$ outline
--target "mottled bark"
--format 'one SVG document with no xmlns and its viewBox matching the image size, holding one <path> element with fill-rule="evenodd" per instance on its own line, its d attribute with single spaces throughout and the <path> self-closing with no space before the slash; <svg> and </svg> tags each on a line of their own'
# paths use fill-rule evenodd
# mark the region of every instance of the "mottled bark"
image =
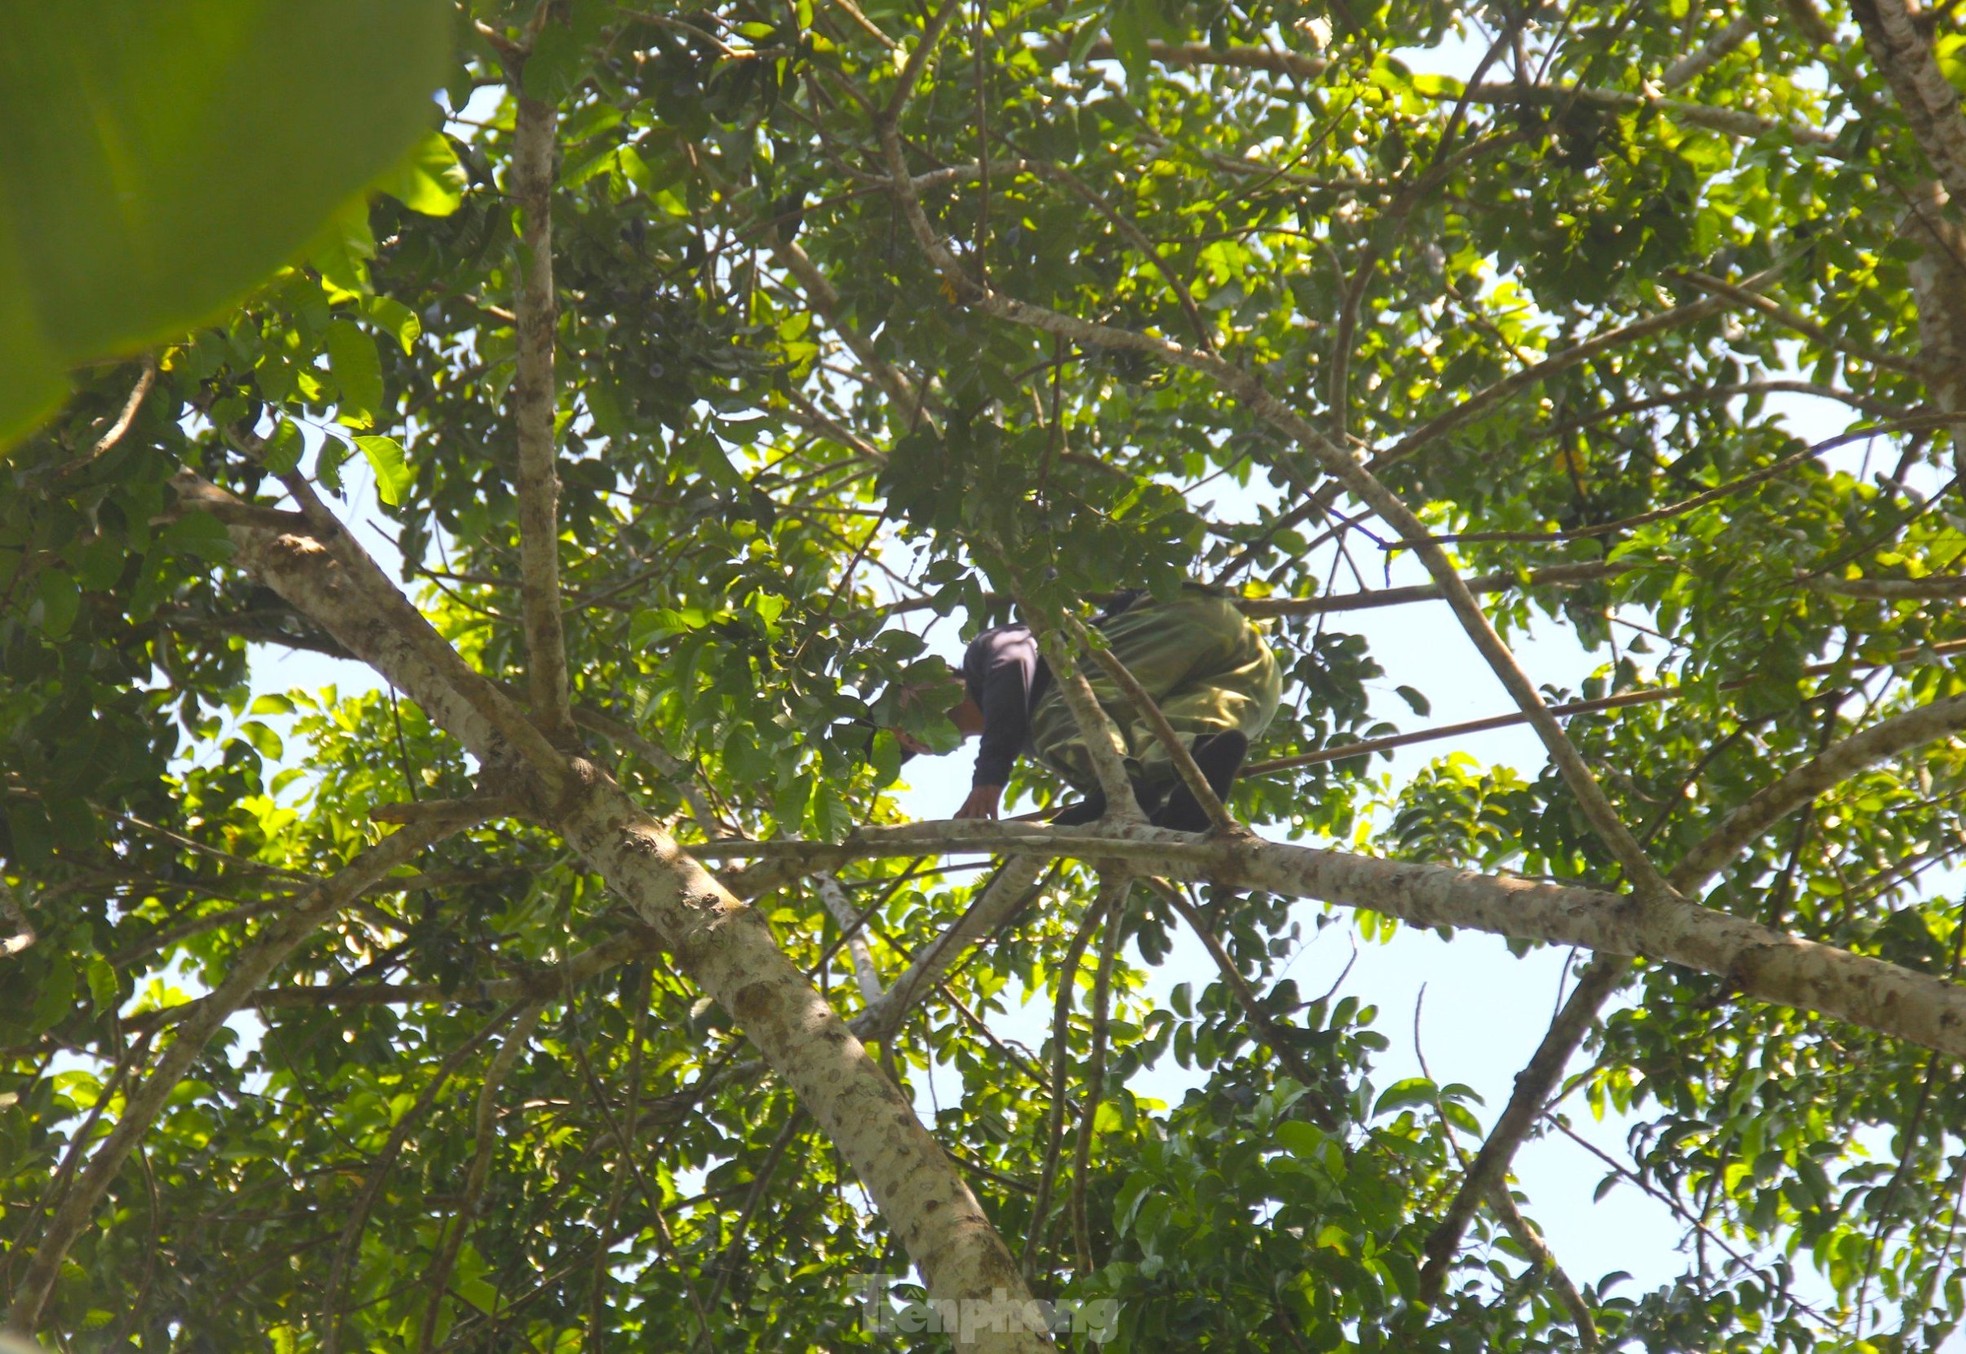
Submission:
<svg viewBox="0 0 1966 1354">
<path fill-rule="evenodd" d="M 512 186 L 521 214 L 521 283 L 515 306 L 515 376 L 511 393 L 518 448 L 517 475 L 522 601 L 532 713 L 550 741 L 567 748 L 576 742 L 570 704 L 558 562 L 555 345 L 558 310 L 553 278 L 551 197 L 558 111 L 553 105 L 521 95 L 516 115 Z"/>
<path fill-rule="evenodd" d="M 1667 897 L 1644 897 L 1433 865 L 1384 860 L 1248 837 L 1217 841 L 1150 827 L 1105 825 L 1065 831 L 1024 824 L 952 821 L 865 830 L 840 843 L 709 843 L 697 849 L 704 855 L 794 855 L 806 870 L 834 867 L 849 859 L 971 850 L 1120 862 L 1138 871 L 1173 879 L 1255 889 L 1373 910 L 1417 925 L 1463 927 L 1523 939 L 1674 963 L 1724 978 L 1733 990 L 1803 1010 L 1822 1011 L 1870 1029 L 1966 1057 L 1966 987 L 1890 963 L 1789 935 L 1733 915 Z"/>
</svg>

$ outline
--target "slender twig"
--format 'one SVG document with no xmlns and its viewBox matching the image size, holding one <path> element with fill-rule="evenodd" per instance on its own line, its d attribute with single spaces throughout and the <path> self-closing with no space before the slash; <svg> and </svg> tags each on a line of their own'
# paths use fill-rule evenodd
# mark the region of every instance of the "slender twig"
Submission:
<svg viewBox="0 0 1966 1354">
<path fill-rule="evenodd" d="M 93 445 L 87 455 L 62 469 L 56 479 L 58 483 L 83 470 L 115 448 L 129 432 L 144 402 L 154 385 L 159 369 L 154 354 L 144 354 L 139 376 L 118 415 Z"/>
<path fill-rule="evenodd" d="M 1094 1132 L 1105 1087 L 1106 1051 L 1110 1017 L 1112 975 L 1123 930 L 1117 908 L 1109 908 L 1103 926 L 1092 1001 L 1092 1018 L 1083 1097 L 1074 1152 L 1070 1208 L 1080 1274 L 1091 1274 L 1095 1267 L 1086 1197 Z"/>
<path fill-rule="evenodd" d="M 1820 348 L 1841 352 L 1876 367 L 1911 375 L 1922 374 L 1917 362 L 1897 355 L 1857 346 L 1828 332 L 1821 324 L 1770 298 L 1695 270 L 1679 270 L 1668 275 L 1684 281 L 1700 290 L 1729 299 L 1746 308 L 1757 311 L 1787 328 L 1810 339 Z"/>
<path fill-rule="evenodd" d="M 736 1223 L 715 1264 L 716 1277 L 705 1305 L 709 1311 L 714 1312 L 730 1277 L 739 1263 L 744 1237 L 771 1184 L 785 1152 L 804 1126 L 804 1111 L 795 1106 L 757 1171 Z M 707 1326 L 699 1334 L 698 1348 L 713 1348 Z"/>
<path fill-rule="evenodd" d="M 421 1321 L 416 1348 L 419 1354 L 428 1353 L 453 1270 L 469 1227 L 478 1214 L 497 1137 L 497 1099 L 503 1083 L 527 1047 L 544 1007 L 541 1003 L 526 1007 L 518 1016 L 489 1065 L 479 1091 L 474 1121 L 474 1153 L 468 1169 L 463 1194 L 440 1250 L 426 1273 L 425 1282 L 430 1294 Z"/>
<path fill-rule="evenodd" d="M 1034 1196 L 1020 1266 L 1027 1283 L 1031 1278 L 1048 1229 L 1048 1211 L 1062 1148 L 1067 1081 L 1070 1063 L 1070 1020 L 1073 994 L 1084 953 L 1095 930 L 1130 882 L 1125 876 L 1117 876 L 1118 882 L 1102 880 L 1099 891 L 1081 921 L 1056 972 L 1057 991 L 1054 1004 L 1052 1081 L 1054 1090 L 1047 1117 L 1046 1142 L 1038 1186 Z"/>
<path fill-rule="evenodd" d="M 1738 15 L 1722 30 L 1700 48 L 1671 64 L 1662 74 L 1661 83 L 1665 89 L 1677 89 L 1689 83 L 1740 46 L 1748 37 L 1753 35 L 1760 20 L 1759 6 L 1751 6 Z"/>
<path fill-rule="evenodd" d="M 1311 753 L 1254 763 L 1244 769 L 1244 776 L 1269 774 L 1284 770 L 1348 759 L 1391 749 L 1519 725 L 1529 722 L 1521 711 L 1398 735 L 1393 735 L 1330 747 Z M 1679 687 L 1658 687 L 1548 707 L 1553 715 L 1568 716 L 1682 698 L 1686 693 Z M 1966 651 L 1966 640 L 1948 641 L 1922 649 L 1907 649 L 1872 669 L 1880 670 L 1931 656 L 1941 657 Z M 1831 662 L 1806 666 L 1799 675 L 1805 678 L 1830 675 L 1842 670 L 1843 664 Z M 1756 678 L 1741 678 L 1721 684 L 1719 690 L 1740 690 L 1756 684 Z"/>
<path fill-rule="evenodd" d="M 462 1042 L 441 1062 L 422 1092 L 392 1129 L 382 1148 L 370 1162 L 361 1190 L 340 1232 L 322 1303 L 322 1347 L 326 1354 L 337 1354 L 347 1313 L 342 1306 L 342 1294 L 369 1218 L 389 1173 L 409 1138 L 427 1116 L 451 1078 L 485 1041 L 532 1003 L 526 1002 L 509 1005 Z"/>
<path fill-rule="evenodd" d="M 319 882 L 312 893 L 302 897 L 288 914 L 238 955 L 223 981 L 195 1017 L 185 1022 L 144 1083 L 129 1096 L 116 1125 L 61 1203 L 46 1230 L 8 1312 L 13 1328 L 31 1332 L 37 1325 L 64 1258 L 135 1145 L 164 1109 L 167 1099 L 220 1026 L 272 972 L 325 921 L 363 891 L 437 841 L 482 820 L 487 810 L 468 801 L 452 805 L 452 817 L 445 822 L 432 815 L 365 850 L 333 877 Z"/>
</svg>

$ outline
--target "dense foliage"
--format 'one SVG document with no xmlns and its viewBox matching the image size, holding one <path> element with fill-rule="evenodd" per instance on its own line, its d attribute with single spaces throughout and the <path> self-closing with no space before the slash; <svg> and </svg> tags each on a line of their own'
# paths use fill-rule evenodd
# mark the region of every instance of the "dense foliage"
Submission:
<svg viewBox="0 0 1966 1354">
<path fill-rule="evenodd" d="M 1258 759 L 1310 759 L 1245 779 L 1232 807 L 1257 829 L 1389 857 L 1615 889 L 1630 873 L 1557 770 L 1442 759 L 1385 801 L 1368 757 L 1308 758 L 1393 729 L 1373 693 L 1400 688 L 1413 730 L 1452 672 L 1384 672 L 1345 620 L 1401 542 L 1250 389 L 1358 456 L 1451 550 L 1504 636 L 1557 622 L 1603 662 L 1579 697 L 1677 689 L 1566 722 L 1621 819 L 1664 871 L 1781 774 L 1908 710 L 1952 697 L 1966 527 L 1956 482 L 1966 278 L 1941 116 L 1911 112 L 1894 6 L 1482 5 L 1110 0 L 574 4 L 473 7 L 444 96 L 459 177 L 383 197 L 219 323 L 85 376 L 68 411 L 0 464 L 0 932 L 0 1282 L 18 1295 L 45 1229 L 196 1001 L 369 842 L 378 807 L 468 797 L 484 768 L 416 702 L 393 691 L 283 690 L 265 656 L 346 645 L 238 565 L 226 524 L 176 507 L 184 470 L 268 508 L 302 477 L 339 513 L 373 486 L 404 589 L 471 666 L 525 691 L 519 432 L 529 248 L 520 242 L 522 122 L 551 110 L 552 383 L 566 664 L 584 747 L 679 838 L 827 839 L 896 819 L 894 722 L 954 738 L 900 692 L 943 671 L 907 624 L 932 609 L 969 625 L 1195 575 L 1265 600 L 1290 685 Z M 1496 1113 L 1450 1083 L 1374 1079 L 1381 1037 L 1345 990 L 1314 999 L 1281 975 L 1308 928 L 1354 915 L 1278 896 L 1180 884 L 1104 906 L 1089 864 L 1062 861 L 1018 917 L 925 990 L 879 1056 L 913 1092 L 937 1077 L 930 1123 L 1042 1297 L 1117 1304 L 1116 1349 L 1932 1350 L 1960 1320 L 1966 1092 L 1952 1057 L 1665 962 L 1605 969 L 1628 1000 L 1595 1022 L 1537 1130 L 1588 1101 L 1633 1114 L 1635 1175 L 1678 1208 L 1692 1238 L 1682 1279 L 1649 1292 L 1555 1269 L 1512 1203 L 1487 1197 L 1433 1294 L 1426 1249 Z M 552 825 L 513 813 L 458 832 L 333 912 L 199 1053 L 70 1246 L 39 1330 L 62 1349 L 899 1348 L 860 1319 L 854 1276 L 907 1271 L 908 1257 L 827 1135 Z M 1941 729 L 1916 747 L 1850 762 L 1782 823 L 1683 887 L 1708 908 L 1950 979 L 1966 936 L 1944 869 L 1965 839 L 1966 749 Z M 935 941 L 991 877 L 920 851 L 771 884 L 755 900 L 785 953 L 849 1013 Z M 1202 926 L 1223 959 L 1161 1008 L 1143 995 L 1175 932 Z M 1908 19 L 1933 72 L 1966 82 L 1954 9 Z M 1768 401 L 1800 395 L 1861 438 L 1810 447 Z M 1203 1079 L 1182 1105 L 1155 1105 L 1128 1083 L 1165 1058 Z M 1058 1016 L 1042 1049 L 995 1033 L 1026 991 Z"/>
</svg>

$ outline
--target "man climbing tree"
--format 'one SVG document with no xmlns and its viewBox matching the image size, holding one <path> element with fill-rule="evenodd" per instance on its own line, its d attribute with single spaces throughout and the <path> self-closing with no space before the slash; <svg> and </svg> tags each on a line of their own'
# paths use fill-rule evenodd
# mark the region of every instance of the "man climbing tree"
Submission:
<svg viewBox="0 0 1966 1354">
<path fill-rule="evenodd" d="M 1191 585 L 1165 604 L 1138 590 L 1121 594 L 1092 622 L 1117 662 L 1135 679 L 1183 742 L 1218 799 L 1225 798 L 1252 742 L 1267 728 L 1277 709 L 1281 688 L 1277 662 L 1263 637 L 1224 594 Z M 1086 736 L 1063 700 L 1029 626 L 1020 622 L 986 630 L 968 645 L 962 665 L 963 697 L 949 715 L 963 736 L 980 736 L 971 792 L 953 816 L 960 819 L 995 819 L 1013 762 L 1021 754 L 1030 754 L 1085 796 L 1051 817 L 1056 825 L 1081 825 L 1102 818 L 1108 802 L 1095 777 Z M 1095 668 L 1089 679 L 1108 722 L 1107 735 L 1122 760 L 1140 810 L 1154 826 L 1199 833 L 1210 823 L 1194 793 L 1180 781 L 1165 742 L 1114 675 Z M 927 745 L 909 737 L 910 751 L 927 751 Z"/>
<path fill-rule="evenodd" d="M 1071 0 L 459 0 L 436 17 L 459 43 L 411 163 L 321 231 L 281 213 L 306 252 L 208 324 L 175 304 L 105 324 L 146 279 L 236 288 L 269 169 L 324 171 L 361 129 L 305 112 L 362 51 L 290 16 L 383 6 L 182 0 L 131 31 L 106 0 L 70 0 L 85 79 L 1 57 L 0 336 L 26 412 L 74 396 L 0 463 L 0 1317 L 62 1349 L 494 1352 L 932 1347 L 882 1328 L 892 1298 L 940 1304 L 964 1353 L 1036 1354 L 1052 1341 L 1004 1312 L 1106 1304 L 1117 1349 L 1539 1354 L 1554 1349 L 1934 1353 L 1966 1316 L 1966 921 L 1957 868 L 1966 831 L 1966 462 L 1966 147 L 1958 6 L 1875 0 L 1693 5 L 1652 0 Z M 989 745 L 964 821 L 913 821 L 889 738 L 867 753 L 867 697 L 928 679 L 914 616 L 982 615 L 998 593 L 1033 627 L 985 644 L 966 721 Z M 1072 832 L 989 820 L 1024 749 L 1107 812 Z M 1188 835 L 1136 825 L 1231 821 L 1215 797 L 1284 690 L 1235 798 L 1265 833 Z M 1432 956 L 1476 995 L 1413 1011 L 1385 975 Z M 1496 681 L 1449 742 L 1425 698 Z M 1080 628 L 1086 601 L 1128 586 L 1158 598 Z M 1373 761 L 1397 739 L 1455 753 L 1421 765 Z M 1535 734 L 1509 747 L 1461 736 L 1519 720 Z M 297 120 L 285 152 L 251 133 L 272 116 Z M 277 62 L 246 34 L 304 38 Z"/>
</svg>

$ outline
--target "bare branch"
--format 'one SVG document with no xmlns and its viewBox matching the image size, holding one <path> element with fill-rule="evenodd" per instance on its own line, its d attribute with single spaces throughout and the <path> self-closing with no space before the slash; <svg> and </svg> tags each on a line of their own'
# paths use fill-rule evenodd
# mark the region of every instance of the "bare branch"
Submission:
<svg viewBox="0 0 1966 1354">
<path fill-rule="evenodd" d="M 1515 1076 L 1511 1097 L 1466 1172 L 1461 1186 L 1425 1244 L 1427 1258 L 1421 1274 L 1421 1295 L 1427 1303 L 1436 1300 L 1462 1237 L 1480 1202 L 1506 1190 L 1507 1171 L 1519 1146 L 1542 1115 L 1555 1086 L 1574 1051 L 1593 1024 L 1600 1008 L 1632 970 L 1632 962 L 1623 956 L 1604 954 L 1593 956 L 1527 1065 Z"/>
<path fill-rule="evenodd" d="M 1019 858 L 1006 862 L 996 877 L 979 892 L 961 918 L 918 955 L 878 1000 L 871 1001 L 851 1025 L 857 1036 L 872 1043 L 885 1040 L 898 1028 L 917 996 L 932 990 L 959 955 L 1013 919 L 1030 902 L 1045 864 L 1037 858 Z"/>
<path fill-rule="evenodd" d="M 65 480 L 99 459 L 117 446 L 128 433 L 154 384 L 159 370 L 154 354 L 144 354 L 141 372 L 119 414 L 93 445 L 87 455 L 62 469 L 56 481 Z"/>
<path fill-rule="evenodd" d="M 351 533 L 330 519 L 322 528 L 296 514 L 280 513 L 277 521 L 188 471 L 171 480 L 182 504 L 209 511 L 229 527 L 237 551 L 236 560 L 399 689 L 409 693 L 440 728 L 484 725 L 484 743 L 472 749 L 486 764 L 501 764 L 517 753 L 555 795 L 567 774 L 565 759 L 493 683 L 469 666 L 388 579 Z"/>
<path fill-rule="evenodd" d="M 773 255 L 779 264 L 798 281 L 801 290 L 814 310 L 844 341 L 867 372 L 888 396 L 898 410 L 912 411 L 923 407 L 923 397 L 912 380 L 879 355 L 871 341 L 846 319 L 844 304 L 837 291 L 804 250 L 791 240 L 784 240 L 773 247 Z M 857 438 L 846 443 L 854 446 Z"/>
<path fill-rule="evenodd" d="M 1083 1097 L 1074 1151 L 1070 1210 L 1080 1273 L 1091 1273 L 1098 1267 L 1092 1252 L 1086 1193 L 1090 1172 L 1092 1143 L 1105 1085 L 1107 1043 L 1110 1024 L 1112 977 L 1122 932 L 1121 919 L 1117 914 L 1131 879 L 1121 879 L 1115 886 L 1113 903 L 1106 909 L 1092 997 L 1092 1018 Z"/>
<path fill-rule="evenodd" d="M 1736 807 L 1675 869 L 1674 876 L 1700 881 L 1722 868 L 1740 850 L 1785 817 L 1863 769 L 1966 728 L 1966 696 L 1953 696 L 1889 717 L 1837 743 L 1760 790 Z"/>
<path fill-rule="evenodd" d="M 1069 1036 L 1072 1001 L 1083 956 L 1090 938 L 1129 888 L 1131 878 L 1122 874 L 1101 881 L 1100 889 L 1078 925 L 1056 973 L 1053 1030 L 1052 1100 L 1048 1111 L 1046 1146 L 1021 1259 L 1021 1270 L 1028 1281 L 1035 1272 L 1037 1260 L 1049 1228 L 1048 1212 L 1062 1146 L 1070 1046 Z"/>
<path fill-rule="evenodd" d="M 1750 140 L 1779 134 L 1801 145 L 1828 149 L 1834 145 L 1836 135 L 1819 127 L 1758 116 L 1740 109 L 1660 97 L 1649 93 L 1568 85 L 1529 85 L 1496 82 L 1472 86 L 1465 93 L 1471 103 L 1509 107 L 1526 104 L 1556 107 L 1576 105 L 1615 113 L 1648 108 L 1676 121 Z M 1439 100 L 1458 97 L 1453 93 L 1421 91 L 1423 96 Z"/>
<path fill-rule="evenodd" d="M 851 961 L 864 1003 L 870 1007 L 884 995 L 884 989 L 867 943 L 855 927 L 859 913 L 847 897 L 837 877 L 831 873 L 822 873 L 815 879 L 816 887 L 821 900 L 843 930 L 843 940 Z"/>
<path fill-rule="evenodd" d="M 1700 48 L 1675 62 L 1662 74 L 1661 83 L 1665 89 L 1677 89 L 1690 82 L 1740 46 L 1756 30 L 1759 20 L 1757 7 L 1749 7 Z"/>
<path fill-rule="evenodd" d="M 1202 943 L 1244 1013 L 1245 1020 L 1287 1072 L 1302 1085 L 1318 1107 L 1323 1123 L 1335 1123 L 1334 1111 L 1321 1090 L 1323 1079 L 1304 1061 L 1282 1028 L 1263 1011 L 1259 998 L 1224 947 L 1220 939 L 1180 891 L 1165 881 L 1151 876 L 1143 881 L 1179 914 Z"/>
<path fill-rule="evenodd" d="M 1577 1329 L 1579 1348 L 1589 1354 L 1602 1347 L 1591 1309 L 1542 1236 L 1521 1213 L 1506 1185 L 1499 1183 L 1488 1191 L 1487 1202 L 1508 1232 L 1527 1253 L 1532 1264 L 1544 1274 L 1571 1315 Z"/>
<path fill-rule="evenodd" d="M 1061 622 L 1069 618 L 1055 617 L 1042 628 L 1032 626 L 1052 675 L 1054 685 L 1075 720 L 1105 803 L 1105 817 L 1119 822 L 1144 820 L 1122 760 L 1123 742 L 1076 662 Z M 1028 618 L 1034 614 L 1027 604 L 1023 606 Z"/>
<path fill-rule="evenodd" d="M 1921 374 L 1917 363 L 1894 354 L 1862 347 L 1830 333 L 1820 324 L 1795 310 L 1759 293 L 1695 270 L 1679 270 L 1670 275 L 1712 295 L 1725 298 L 1768 317 L 1784 327 L 1807 338 L 1825 350 L 1841 352 L 1872 366 L 1914 375 Z"/>
</svg>

